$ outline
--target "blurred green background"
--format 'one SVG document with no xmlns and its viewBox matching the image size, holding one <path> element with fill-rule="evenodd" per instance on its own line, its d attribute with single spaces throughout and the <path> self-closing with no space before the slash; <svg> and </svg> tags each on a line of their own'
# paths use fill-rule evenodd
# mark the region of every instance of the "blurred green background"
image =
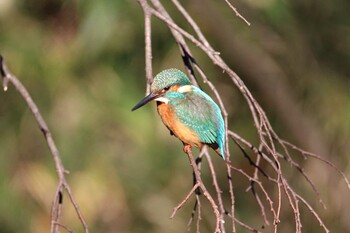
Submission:
<svg viewBox="0 0 350 233">
<path fill-rule="evenodd" d="M 136 1 L 94 0 L 77 1 L 39 0 L 0 0 L 0 50 L 10 69 L 26 86 L 47 122 L 60 151 L 64 165 L 69 170 L 68 181 L 92 232 L 186 232 L 193 203 L 193 198 L 173 219 L 169 219 L 172 210 L 191 189 L 192 177 L 190 166 L 179 141 L 170 136 L 158 117 L 153 103 L 135 112 L 129 111 L 145 94 L 144 27 L 142 10 Z M 213 46 L 230 66 L 244 81 L 265 110 L 278 134 L 305 149 L 318 153 L 338 165 L 349 176 L 350 124 L 350 2 L 346 0 L 323 1 L 309 0 L 252 0 L 233 2 L 239 11 L 252 23 L 249 27 L 228 8 L 224 1 L 193 0 L 182 2 L 197 22 Z M 49 232 L 51 203 L 57 182 L 54 164 L 44 139 L 25 103 L 11 85 L 8 91 L 0 93 L 0 232 Z M 287 164 L 284 168 L 292 186 L 313 205 L 332 232 L 350 232 L 350 195 L 343 180 L 330 168 L 315 160 L 305 160 L 295 153 L 294 158 L 301 163 L 319 189 L 328 210 L 322 208 L 311 189 L 300 175 Z M 194 56 L 221 93 L 229 114 L 230 128 L 257 145 L 257 138 L 248 107 L 230 80 L 195 46 L 191 46 Z M 153 62 L 154 73 L 169 67 L 184 68 L 176 43 L 164 23 L 152 18 Z M 265 232 L 271 232 L 271 226 L 261 230 L 263 223 L 258 207 L 251 194 L 245 192 L 248 182 L 234 172 L 234 187 L 236 198 L 236 216 L 244 222 Z M 63 223 L 78 233 L 84 231 L 65 195 L 63 211 Z M 303 206 L 301 213 L 304 232 L 321 232 L 319 224 Z M 282 211 L 280 232 L 295 232 L 293 217 L 286 203 Z M 213 156 L 224 193 L 225 205 L 229 208 L 225 170 L 219 157 Z M 252 168 L 235 146 L 231 143 L 233 164 L 251 173 Z M 214 220 L 210 208 L 204 203 L 202 232 L 212 232 Z M 169 1 L 164 4 L 178 24 L 187 30 L 192 31 Z M 202 175 L 211 189 L 211 183 L 205 161 Z M 201 86 L 207 91 L 207 86 L 201 82 Z M 246 232 L 238 226 L 238 232 Z M 270 192 L 276 194 L 272 186 Z"/>
</svg>

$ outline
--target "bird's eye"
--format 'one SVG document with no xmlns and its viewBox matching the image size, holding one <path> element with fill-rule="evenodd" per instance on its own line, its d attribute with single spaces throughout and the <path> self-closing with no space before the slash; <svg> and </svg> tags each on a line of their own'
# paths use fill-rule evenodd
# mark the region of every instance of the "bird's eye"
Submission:
<svg viewBox="0 0 350 233">
<path fill-rule="evenodd" d="M 168 86 L 163 89 L 164 91 L 168 91 L 170 88 L 170 86 Z"/>
</svg>

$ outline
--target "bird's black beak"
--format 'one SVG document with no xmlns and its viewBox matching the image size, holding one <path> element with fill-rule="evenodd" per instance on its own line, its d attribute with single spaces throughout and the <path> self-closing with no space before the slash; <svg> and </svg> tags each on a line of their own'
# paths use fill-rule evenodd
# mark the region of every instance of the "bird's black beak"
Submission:
<svg viewBox="0 0 350 233">
<path fill-rule="evenodd" d="M 137 104 L 132 108 L 132 112 L 133 111 L 145 105 L 149 102 L 157 98 L 158 96 L 159 98 L 159 94 L 150 93 L 149 95 L 144 98 Z"/>
</svg>

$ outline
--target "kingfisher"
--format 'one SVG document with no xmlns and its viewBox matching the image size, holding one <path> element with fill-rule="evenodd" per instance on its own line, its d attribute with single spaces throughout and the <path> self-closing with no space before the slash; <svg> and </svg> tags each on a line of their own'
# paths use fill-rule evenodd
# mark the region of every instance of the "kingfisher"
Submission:
<svg viewBox="0 0 350 233">
<path fill-rule="evenodd" d="M 170 133 L 180 139 L 184 145 L 184 151 L 190 149 L 194 146 L 200 149 L 205 145 L 210 146 L 220 156 L 225 160 L 225 126 L 221 111 L 217 104 L 213 101 L 211 97 L 204 92 L 199 88 L 193 85 L 185 74 L 180 70 L 172 68 L 164 70 L 155 76 L 151 85 L 151 92 L 132 108 L 132 112 L 152 101 L 156 101 L 158 114 L 159 114 L 165 126 L 169 129 Z"/>
</svg>

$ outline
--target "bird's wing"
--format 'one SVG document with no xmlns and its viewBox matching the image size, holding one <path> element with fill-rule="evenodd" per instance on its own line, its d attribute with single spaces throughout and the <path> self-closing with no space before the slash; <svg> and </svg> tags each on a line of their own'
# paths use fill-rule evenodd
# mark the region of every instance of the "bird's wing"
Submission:
<svg viewBox="0 0 350 233">
<path fill-rule="evenodd" d="M 180 103 L 179 101 L 175 109 L 175 113 L 178 119 L 196 133 L 199 137 L 202 143 L 212 144 L 213 143 L 217 143 L 221 147 L 224 143 L 224 123 L 222 118 L 220 109 L 212 99 L 205 93 L 198 88 L 193 87 L 193 91 L 185 94 L 185 98 Z"/>
</svg>

